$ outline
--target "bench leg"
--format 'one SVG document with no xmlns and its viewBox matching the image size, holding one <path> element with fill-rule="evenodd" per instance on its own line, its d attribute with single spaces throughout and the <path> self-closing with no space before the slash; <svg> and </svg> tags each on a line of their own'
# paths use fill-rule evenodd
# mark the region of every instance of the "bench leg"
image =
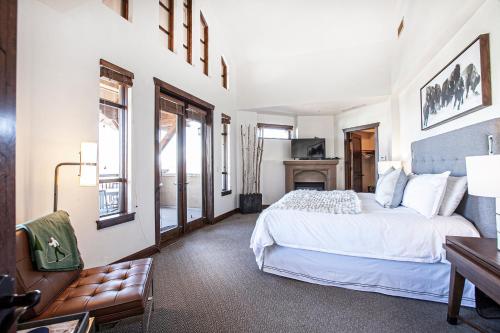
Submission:
<svg viewBox="0 0 500 333">
<path fill-rule="evenodd" d="M 452 265 L 450 275 L 450 285 L 448 305 L 448 309 L 447 320 L 449 324 L 453 325 L 457 325 L 458 321 L 458 317 L 461 304 L 462 297 L 464 286 L 465 281 L 464 277 L 457 272 L 455 265 Z"/>
</svg>

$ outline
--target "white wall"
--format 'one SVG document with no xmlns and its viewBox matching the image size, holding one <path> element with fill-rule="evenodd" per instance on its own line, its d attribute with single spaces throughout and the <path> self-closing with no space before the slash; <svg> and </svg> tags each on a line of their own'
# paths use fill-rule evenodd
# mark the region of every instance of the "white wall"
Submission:
<svg viewBox="0 0 500 333">
<path fill-rule="evenodd" d="M 337 185 L 338 189 L 344 189 L 345 184 L 344 173 L 344 136 L 343 129 L 380 122 L 378 135 L 379 151 L 379 157 L 385 156 L 387 159 L 391 159 L 392 131 L 391 103 L 389 99 L 387 101 L 380 103 L 366 106 L 336 115 L 335 118 L 335 155 L 340 158 L 339 164 L 337 166 Z"/>
<path fill-rule="evenodd" d="M 335 142 L 334 135 L 335 137 L 334 115 L 326 115 L 324 116 L 301 116 L 297 117 L 297 129 L 298 138 L 312 138 L 316 137 L 321 138 L 325 138 L 326 152 L 326 157 L 335 157 Z"/>
<path fill-rule="evenodd" d="M 221 197 L 220 170 L 220 112 L 235 116 L 235 92 L 232 83 L 235 77 L 231 54 L 222 42 L 223 35 L 208 0 L 194 1 L 193 16 L 193 53 L 194 65 L 187 64 L 182 55 L 182 14 L 182 1 L 176 1 L 175 46 L 174 54 L 159 43 L 158 14 L 158 1 L 132 1 L 133 21 L 126 21 L 98 0 L 64 2 L 49 0 L 25 0 L 19 2 L 18 72 L 17 175 L 17 219 L 18 223 L 50 213 L 52 209 L 54 168 L 57 163 L 78 160 L 80 141 L 98 142 L 99 58 L 104 59 L 135 73 L 131 105 L 131 199 L 136 212 L 135 221 L 98 231 L 95 222 L 98 218 L 98 187 L 79 188 L 76 168 L 68 167 L 61 169 L 59 208 L 69 211 L 79 242 L 80 249 L 87 267 L 108 263 L 154 244 L 154 88 L 153 77 L 157 77 L 216 106 L 214 120 L 215 216 L 235 208 L 237 194 Z M 210 27 L 210 76 L 203 75 L 199 62 L 198 21 L 200 7 Z M 224 55 L 229 68 L 230 90 L 222 89 L 220 82 L 220 54 Z M 235 154 L 237 145 L 232 145 L 232 176 L 236 172 Z M 235 142 L 236 127 L 232 127 L 231 140 Z M 235 176 L 231 187 L 236 188 Z"/>
<path fill-rule="evenodd" d="M 400 117 L 401 140 L 400 145 L 402 160 L 409 161 L 411 157 L 410 146 L 411 142 L 490 119 L 500 117 L 500 108 L 498 104 L 500 93 L 500 64 L 499 60 L 500 50 L 500 1 L 494 0 L 488 0 L 476 12 L 441 49 L 437 51 L 431 61 L 421 68 L 414 80 L 398 94 Z M 420 105 L 419 94 L 420 88 L 477 37 L 483 33 L 490 33 L 490 52 L 493 105 L 473 113 L 426 131 L 420 130 Z"/>
</svg>

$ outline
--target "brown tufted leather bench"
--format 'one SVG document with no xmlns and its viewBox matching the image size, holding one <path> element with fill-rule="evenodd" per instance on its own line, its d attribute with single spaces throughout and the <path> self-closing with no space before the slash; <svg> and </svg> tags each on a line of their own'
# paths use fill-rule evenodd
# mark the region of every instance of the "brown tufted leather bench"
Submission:
<svg viewBox="0 0 500 333">
<path fill-rule="evenodd" d="M 97 324 L 115 322 L 125 318 L 144 314 L 152 283 L 152 266 L 153 262 L 151 258 L 137 260 L 82 270 L 63 272 L 43 272 L 34 270 L 31 260 L 27 235 L 24 230 L 17 230 L 16 235 L 16 278 L 17 292 L 22 293 L 37 289 L 42 292 L 40 303 L 23 316 L 23 320 L 35 320 L 88 311 L 94 317 Z"/>
</svg>

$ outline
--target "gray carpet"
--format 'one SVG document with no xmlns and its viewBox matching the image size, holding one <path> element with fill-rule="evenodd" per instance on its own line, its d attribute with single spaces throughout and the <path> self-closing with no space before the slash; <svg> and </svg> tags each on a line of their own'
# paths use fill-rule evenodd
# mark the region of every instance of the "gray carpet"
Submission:
<svg viewBox="0 0 500 333">
<path fill-rule="evenodd" d="M 446 321 L 447 304 L 414 300 L 311 284 L 284 278 L 261 272 L 257 269 L 253 254 L 249 247 L 249 240 L 257 215 L 236 215 L 215 225 L 205 227 L 190 234 L 162 250 L 155 258 L 155 310 L 152 314 L 150 332 L 372 332 L 477 332 L 468 325 L 480 326 L 483 332 L 500 332 L 500 323 L 496 321 L 487 321 L 479 317 L 472 309 L 461 308 L 461 317 L 470 324 L 462 322 L 457 326 L 449 326 Z M 140 332 L 140 325 L 136 322 L 124 322 L 105 332 Z"/>
</svg>

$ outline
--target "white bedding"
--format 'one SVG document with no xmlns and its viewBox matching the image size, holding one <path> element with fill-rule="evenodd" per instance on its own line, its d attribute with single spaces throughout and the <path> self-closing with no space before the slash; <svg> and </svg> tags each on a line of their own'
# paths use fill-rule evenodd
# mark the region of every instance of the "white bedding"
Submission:
<svg viewBox="0 0 500 333">
<path fill-rule="evenodd" d="M 402 207 L 391 209 L 381 207 L 374 199 L 374 194 L 358 193 L 362 206 L 362 214 L 334 214 L 274 209 L 264 211 L 260 214 L 251 238 L 250 246 L 253 250 L 259 267 L 262 268 L 265 247 L 275 244 L 286 247 L 353 256 L 381 259 L 429 263 L 444 261 L 444 252 L 441 247 L 447 235 L 460 236 L 479 237 L 479 233 L 471 223 L 461 216 L 456 214 L 448 217 L 442 216 L 437 216 L 431 219 L 426 218 L 410 208 Z"/>
</svg>

